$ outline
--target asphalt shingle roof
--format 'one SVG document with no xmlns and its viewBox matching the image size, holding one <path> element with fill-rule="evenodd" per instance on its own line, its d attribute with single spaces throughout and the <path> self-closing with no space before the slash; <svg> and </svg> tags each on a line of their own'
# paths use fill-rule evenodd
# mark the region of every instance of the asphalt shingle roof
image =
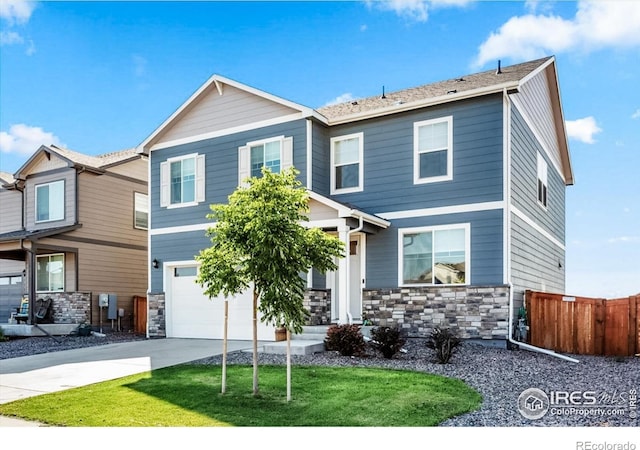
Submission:
<svg viewBox="0 0 640 450">
<path fill-rule="evenodd" d="M 515 65 L 503 67 L 498 75 L 497 68 L 483 72 L 467 75 L 407 89 L 383 94 L 384 98 L 380 95 L 322 107 L 316 110 L 330 121 L 338 120 L 343 117 L 385 109 L 392 106 L 421 101 L 444 96 L 454 93 L 460 93 L 476 89 L 487 88 L 521 80 L 550 59 L 552 57 L 547 57 Z"/>
</svg>

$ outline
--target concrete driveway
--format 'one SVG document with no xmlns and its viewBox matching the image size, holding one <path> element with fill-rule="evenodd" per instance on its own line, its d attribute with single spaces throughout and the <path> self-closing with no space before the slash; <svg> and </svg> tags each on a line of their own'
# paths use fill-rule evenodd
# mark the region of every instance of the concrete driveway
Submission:
<svg viewBox="0 0 640 450">
<path fill-rule="evenodd" d="M 203 339 L 179 339 L 169 338 L 117 343 L 9 359 L 0 361 L 0 404 L 6 403 L 25 398 L 87 385 L 218 355 L 222 353 L 223 341 Z M 252 341 L 228 341 L 228 351 L 251 349 Z M 0 426 L 18 425 L 8 418 L 0 418 Z"/>
</svg>

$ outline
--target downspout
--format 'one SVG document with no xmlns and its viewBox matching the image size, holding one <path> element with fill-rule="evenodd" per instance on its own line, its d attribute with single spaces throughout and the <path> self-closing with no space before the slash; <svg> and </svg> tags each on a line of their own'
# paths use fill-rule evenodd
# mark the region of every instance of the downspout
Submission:
<svg viewBox="0 0 640 450">
<path fill-rule="evenodd" d="M 554 352 L 554 351 L 538 347 L 518 341 L 512 338 L 513 332 L 513 286 L 509 281 L 509 312 L 508 335 L 508 341 L 513 344 L 525 349 L 546 354 L 552 356 L 572 362 L 579 363 L 579 360 Z"/>
<path fill-rule="evenodd" d="M 502 107 L 507 108 L 508 126 L 508 147 L 507 156 L 508 160 L 504 163 L 508 165 L 505 172 L 507 179 L 507 191 L 504 195 L 504 213 L 507 217 L 506 223 L 508 228 L 507 231 L 507 243 L 508 249 L 507 256 L 509 260 L 506 265 L 507 269 L 507 283 L 509 290 L 509 308 L 508 331 L 507 339 L 509 343 L 528 350 L 542 353 L 572 362 L 578 363 L 579 360 L 554 352 L 554 351 L 538 347 L 525 343 L 513 339 L 514 307 L 512 276 L 512 266 L 510 261 L 511 255 L 511 185 L 511 111 L 511 103 L 507 89 L 504 89 L 503 93 L 505 101 Z"/>
<path fill-rule="evenodd" d="M 345 282 L 346 284 L 346 290 L 349 301 L 347 304 L 347 308 L 350 306 L 350 270 L 351 270 L 349 262 L 350 242 L 350 238 L 352 234 L 362 231 L 364 224 L 364 220 L 361 214 L 359 217 L 359 223 L 358 227 L 347 232 L 347 240 L 346 244 L 347 250 L 346 260 L 347 264 L 347 274 Z M 348 319 L 348 323 L 351 324 L 353 323 L 352 313 L 347 309 L 346 314 Z"/>
</svg>

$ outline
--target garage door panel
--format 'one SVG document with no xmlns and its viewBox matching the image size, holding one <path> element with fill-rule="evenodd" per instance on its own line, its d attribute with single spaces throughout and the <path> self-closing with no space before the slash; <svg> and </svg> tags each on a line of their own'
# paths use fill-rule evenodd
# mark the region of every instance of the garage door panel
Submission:
<svg viewBox="0 0 640 450">
<path fill-rule="evenodd" d="M 221 296 L 211 299 L 204 295 L 202 287 L 195 282 L 196 276 L 182 275 L 177 271 L 170 271 L 167 275 L 172 278 L 167 300 L 167 337 L 223 339 L 224 314 L 224 297 Z M 252 290 L 248 291 L 228 299 L 228 338 L 238 340 L 252 340 Z M 266 325 L 259 321 L 258 326 L 258 339 L 271 341 L 275 338 L 274 327 Z"/>
</svg>

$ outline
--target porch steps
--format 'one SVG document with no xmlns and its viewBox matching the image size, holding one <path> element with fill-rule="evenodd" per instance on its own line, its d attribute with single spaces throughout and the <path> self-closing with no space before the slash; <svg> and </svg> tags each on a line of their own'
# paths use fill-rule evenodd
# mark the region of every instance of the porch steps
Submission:
<svg viewBox="0 0 640 450">
<path fill-rule="evenodd" d="M 315 353 L 324 352 L 325 348 L 324 342 L 329 326 L 304 326 L 301 334 L 293 334 L 291 340 L 291 355 L 307 355 Z M 269 354 L 286 354 L 287 348 L 287 341 L 267 342 L 262 347 L 261 352 Z"/>
</svg>

